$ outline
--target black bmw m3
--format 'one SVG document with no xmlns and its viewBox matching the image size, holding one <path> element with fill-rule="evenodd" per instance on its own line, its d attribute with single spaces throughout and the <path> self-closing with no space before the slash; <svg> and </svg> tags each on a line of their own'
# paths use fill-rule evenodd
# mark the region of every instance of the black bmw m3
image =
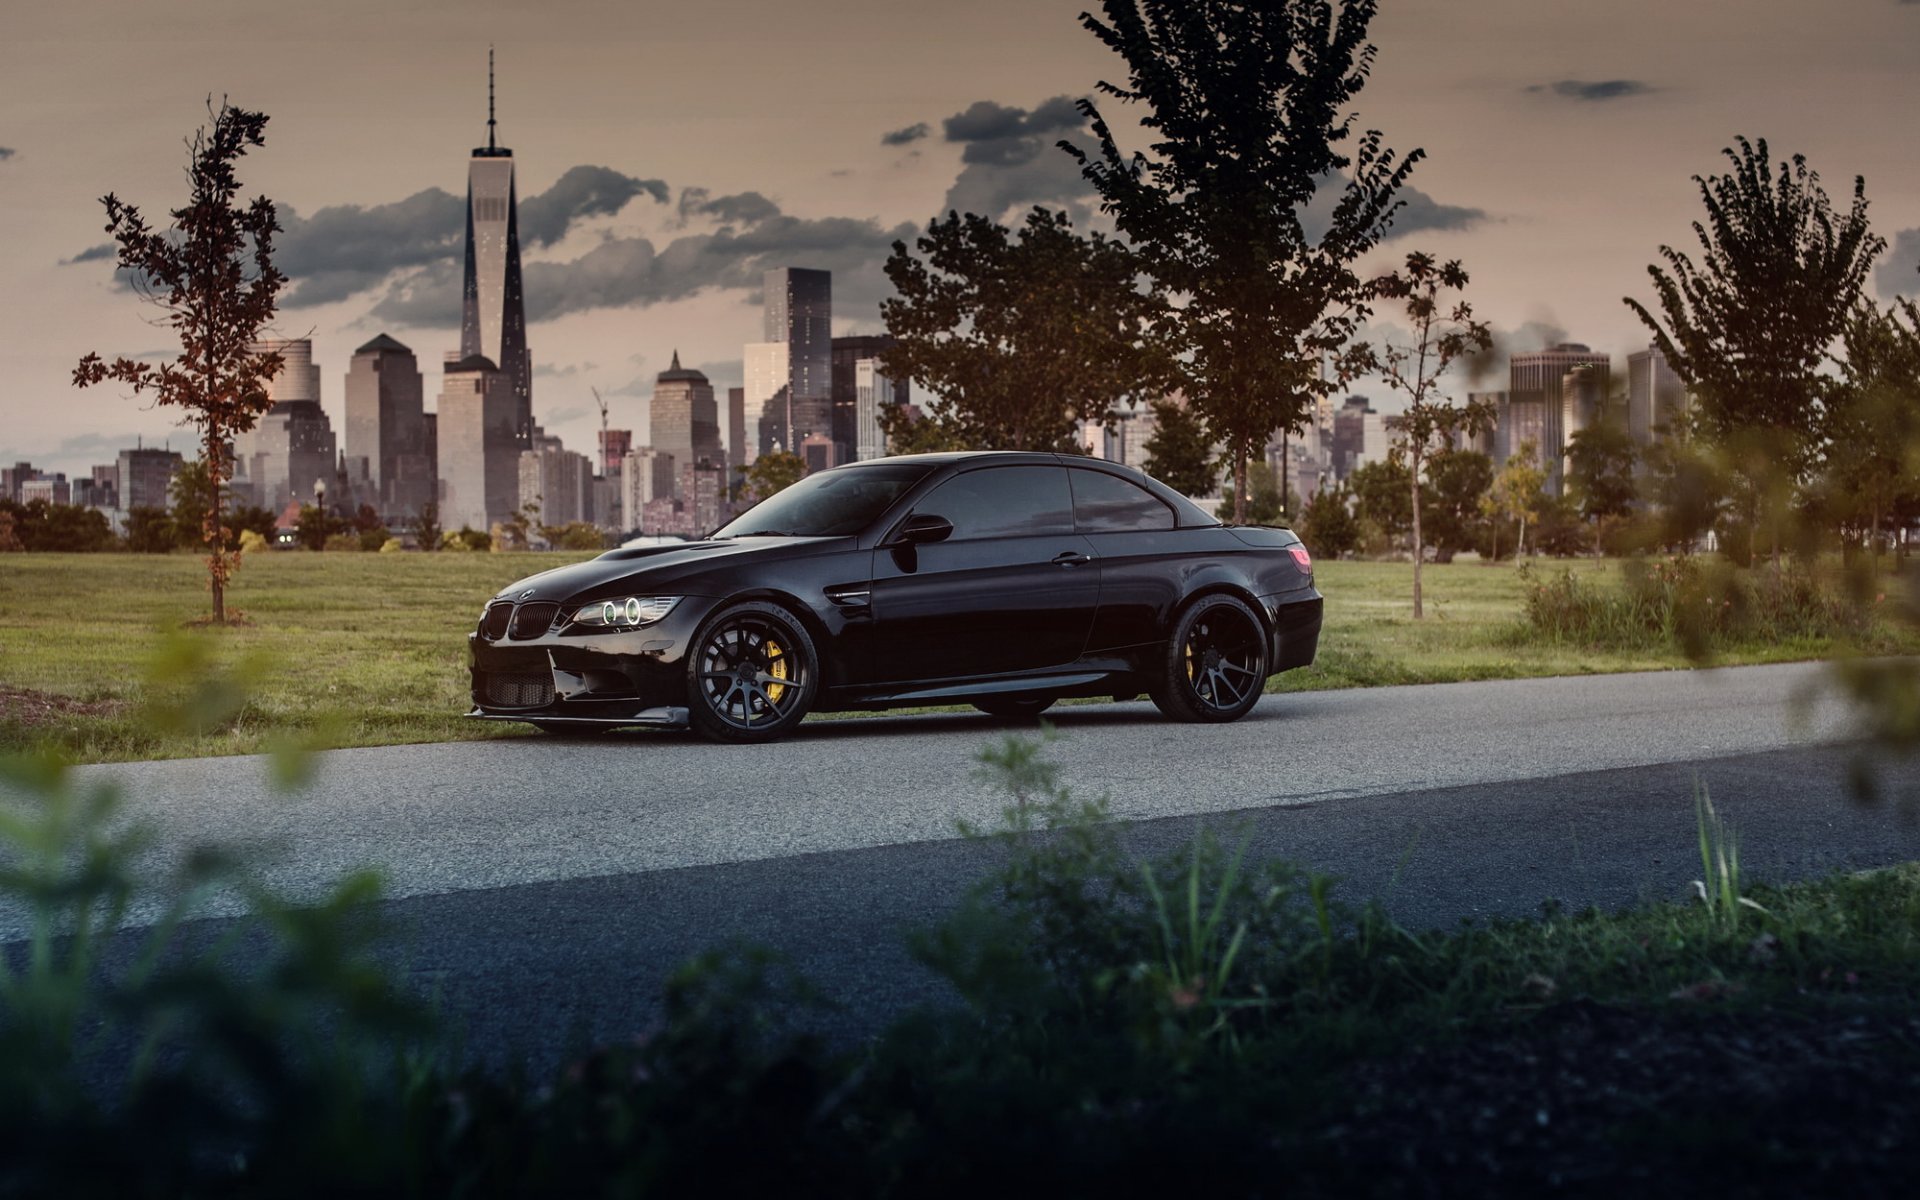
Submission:
<svg viewBox="0 0 1920 1200">
<path fill-rule="evenodd" d="M 964 702 L 1003 718 L 1035 716 L 1063 697 L 1148 695 L 1168 718 L 1193 722 L 1232 722 L 1254 707 L 1269 675 L 1313 662 L 1323 609 L 1306 548 L 1288 530 L 1224 525 L 1171 489 L 1129 467 L 1066 455 L 988 452 L 890 457 L 814 473 L 700 541 L 617 551 L 518 581 L 490 600 L 470 638 L 473 717 L 529 722 L 547 731 L 586 731 L 623 726 L 687 727 L 717 742 L 763 742 L 790 732 L 808 713 Z"/>
</svg>

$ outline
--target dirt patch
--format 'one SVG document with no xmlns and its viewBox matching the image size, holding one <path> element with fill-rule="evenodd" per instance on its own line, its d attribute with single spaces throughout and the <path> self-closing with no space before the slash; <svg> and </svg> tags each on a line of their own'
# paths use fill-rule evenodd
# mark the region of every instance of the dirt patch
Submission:
<svg viewBox="0 0 1920 1200">
<path fill-rule="evenodd" d="M 131 705 L 125 700 L 102 700 L 88 701 L 58 694 L 0 685 L 0 722 L 35 727 L 49 726 L 69 717 L 110 717 L 126 711 Z"/>
</svg>

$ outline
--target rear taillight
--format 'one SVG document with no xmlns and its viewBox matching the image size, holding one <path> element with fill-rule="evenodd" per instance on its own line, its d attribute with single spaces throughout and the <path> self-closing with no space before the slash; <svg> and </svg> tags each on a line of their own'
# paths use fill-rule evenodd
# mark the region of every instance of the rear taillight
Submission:
<svg viewBox="0 0 1920 1200">
<path fill-rule="evenodd" d="M 1312 575 L 1312 561 L 1309 553 L 1303 545 L 1295 545 L 1288 548 L 1289 553 L 1302 573 Z"/>
</svg>

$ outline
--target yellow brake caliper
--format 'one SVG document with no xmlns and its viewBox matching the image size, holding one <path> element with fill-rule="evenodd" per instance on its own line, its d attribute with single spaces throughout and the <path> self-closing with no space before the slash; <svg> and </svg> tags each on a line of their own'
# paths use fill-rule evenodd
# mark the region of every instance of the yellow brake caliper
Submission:
<svg viewBox="0 0 1920 1200">
<path fill-rule="evenodd" d="M 788 661 L 781 647 L 770 640 L 765 643 L 768 662 L 768 673 L 779 679 L 788 679 Z M 784 693 L 785 684 L 770 684 L 765 688 L 770 702 L 777 704 Z"/>
</svg>

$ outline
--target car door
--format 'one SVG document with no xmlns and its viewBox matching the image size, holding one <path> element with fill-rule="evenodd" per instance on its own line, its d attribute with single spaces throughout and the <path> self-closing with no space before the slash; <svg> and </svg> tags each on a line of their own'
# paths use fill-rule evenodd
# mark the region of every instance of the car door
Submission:
<svg viewBox="0 0 1920 1200">
<path fill-rule="evenodd" d="M 1067 472 L 1072 485 L 1076 530 L 1090 542 L 1101 567 L 1101 592 L 1099 606 L 1086 649 L 1089 654 L 1132 647 L 1159 640 L 1183 590 L 1182 572 L 1171 564 L 1192 554 L 1192 530 L 1179 530 L 1173 508 L 1142 487 L 1117 474 L 1094 467 L 1071 466 Z"/>
<path fill-rule="evenodd" d="M 1073 531 L 1071 492 L 1064 467 L 1056 465 L 1010 465 L 979 468 L 950 477 L 913 506 L 912 515 L 938 515 L 953 523 L 953 534 L 939 542 L 875 550 L 870 591 L 875 634 L 867 665 L 874 682 L 956 679 L 1064 665 L 1081 656 L 1099 598 L 1098 564 L 1087 540 Z"/>
</svg>

